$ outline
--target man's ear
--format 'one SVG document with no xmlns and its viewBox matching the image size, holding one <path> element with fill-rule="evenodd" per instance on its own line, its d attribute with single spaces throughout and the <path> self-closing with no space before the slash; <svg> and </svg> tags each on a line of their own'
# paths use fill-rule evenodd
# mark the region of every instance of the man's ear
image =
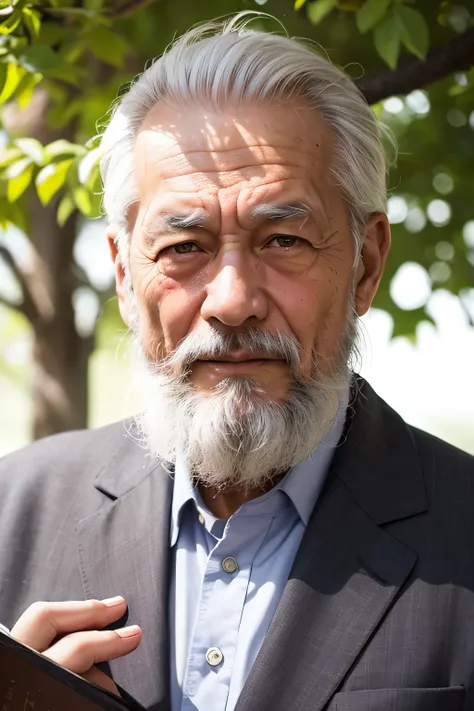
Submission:
<svg viewBox="0 0 474 711">
<path fill-rule="evenodd" d="M 383 213 L 376 213 L 371 216 L 367 225 L 364 239 L 356 272 L 355 295 L 355 308 L 358 315 L 362 316 L 367 312 L 377 292 L 390 247 L 390 227 L 387 216 Z"/>
<path fill-rule="evenodd" d="M 129 297 L 128 291 L 125 285 L 125 272 L 123 264 L 121 260 L 117 244 L 117 239 L 119 228 L 113 224 L 107 227 L 107 236 L 111 257 L 115 267 L 116 291 L 118 297 L 119 309 L 122 319 L 127 327 L 130 328 L 131 320 Z"/>
</svg>

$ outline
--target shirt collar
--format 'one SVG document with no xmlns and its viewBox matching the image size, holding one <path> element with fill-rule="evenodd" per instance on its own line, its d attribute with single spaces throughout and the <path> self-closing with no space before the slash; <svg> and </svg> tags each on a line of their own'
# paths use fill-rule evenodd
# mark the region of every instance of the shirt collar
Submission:
<svg viewBox="0 0 474 711">
<path fill-rule="evenodd" d="M 195 501 L 195 495 L 197 492 L 197 487 L 193 484 L 191 476 L 185 459 L 182 455 L 178 454 L 174 468 L 174 478 L 170 530 L 170 538 L 171 546 L 174 546 L 177 540 L 179 532 L 179 526 L 183 511 L 186 505 L 190 501 Z"/>
<path fill-rule="evenodd" d="M 343 433 L 349 399 L 349 389 L 340 395 L 339 408 L 334 422 L 330 430 L 309 456 L 293 467 L 273 490 L 264 495 L 266 497 L 276 490 L 280 490 L 289 498 L 306 527 L 325 480 L 334 451 Z M 175 463 L 170 532 L 170 542 L 173 547 L 178 539 L 180 523 L 184 509 L 189 501 L 193 501 L 196 507 L 202 508 L 202 504 L 197 487 L 193 483 L 186 460 L 182 455 L 178 455 Z"/>
</svg>

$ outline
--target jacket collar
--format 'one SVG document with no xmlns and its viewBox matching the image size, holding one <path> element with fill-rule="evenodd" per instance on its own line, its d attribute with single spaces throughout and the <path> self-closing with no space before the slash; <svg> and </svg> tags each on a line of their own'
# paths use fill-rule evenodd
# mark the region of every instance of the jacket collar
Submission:
<svg viewBox="0 0 474 711">
<path fill-rule="evenodd" d="M 342 480 L 358 503 L 376 524 L 382 524 L 401 519 L 426 511 L 428 507 L 424 480 L 416 445 L 410 429 L 400 416 L 380 398 L 363 378 L 356 376 L 354 382 L 353 397 L 349 407 L 345 434 L 334 459 L 331 473 Z"/>
<path fill-rule="evenodd" d="M 325 486 L 310 519 L 273 621 L 237 704 L 236 711 L 285 711 L 289 708 L 311 708 L 322 711 L 383 619 L 416 563 L 417 555 L 379 525 L 422 513 L 428 509 L 422 472 L 411 431 L 399 416 L 377 396 L 366 382 L 357 378 L 357 396 L 350 409 L 345 435 L 335 454 Z M 124 595 L 129 603 L 129 622 L 142 625 L 145 639 L 130 659 L 124 658 L 111 663 L 112 672 L 118 683 L 145 706 L 156 711 L 169 711 L 168 597 L 170 552 L 169 536 L 172 485 L 170 474 L 137 443 L 137 430 L 131 422 L 107 428 L 103 438 L 95 484 L 112 502 L 78 524 L 79 556 L 86 599 Z M 298 649 L 298 654 L 288 657 L 288 649 Z"/>
<path fill-rule="evenodd" d="M 417 554 L 379 524 L 423 513 L 428 508 L 422 473 L 410 430 L 396 413 L 378 398 L 368 384 L 358 378 L 356 397 L 344 439 L 333 460 L 330 473 L 299 547 L 289 578 L 262 646 L 237 703 L 236 711 L 286 711 L 290 708 L 323 711 L 381 624 L 404 585 L 408 584 L 417 560 Z M 288 650 L 298 651 L 289 655 Z"/>
<path fill-rule="evenodd" d="M 104 428 L 101 446 L 100 462 L 95 472 L 94 487 L 113 500 L 120 498 L 138 486 L 154 471 L 161 469 L 169 473 L 170 481 L 172 477 L 172 467 L 154 458 L 146 448 L 143 438 L 134 418 L 128 419 Z"/>
<path fill-rule="evenodd" d="M 427 509 L 427 501 L 421 466 L 412 433 L 400 416 L 380 398 L 363 378 L 356 375 L 348 408 L 344 434 L 337 448 L 330 470 L 330 476 L 338 476 L 344 483 L 361 506 L 377 524 L 381 524 L 413 515 Z M 147 451 L 134 420 L 130 419 L 104 429 L 100 462 L 95 478 L 95 487 L 114 500 L 121 497 L 137 486 L 154 470 L 164 468 L 172 482 L 173 466 L 161 463 L 152 457 Z"/>
</svg>

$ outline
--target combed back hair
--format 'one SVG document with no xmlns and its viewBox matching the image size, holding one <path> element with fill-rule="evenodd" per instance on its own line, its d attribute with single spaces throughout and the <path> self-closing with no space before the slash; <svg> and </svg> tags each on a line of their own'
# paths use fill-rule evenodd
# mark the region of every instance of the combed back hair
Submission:
<svg viewBox="0 0 474 711">
<path fill-rule="evenodd" d="M 315 109 L 331 128 L 334 142 L 332 164 L 329 168 L 332 182 L 338 186 L 348 207 L 349 225 L 356 243 L 357 260 L 368 218 L 372 213 L 386 210 L 386 165 L 380 126 L 370 107 L 351 79 L 319 53 L 310 43 L 282 35 L 254 30 L 248 25 L 260 13 L 246 12 L 225 20 L 199 25 L 181 36 L 134 81 L 128 91 L 113 107 L 111 120 L 102 137 L 101 171 L 104 188 L 103 202 L 108 221 L 119 227 L 118 240 L 119 254 L 126 268 L 128 263 L 129 239 L 126 210 L 137 200 L 133 154 L 136 136 L 149 110 L 161 99 L 178 108 L 199 109 L 222 112 L 250 104 L 299 105 Z"/>
</svg>

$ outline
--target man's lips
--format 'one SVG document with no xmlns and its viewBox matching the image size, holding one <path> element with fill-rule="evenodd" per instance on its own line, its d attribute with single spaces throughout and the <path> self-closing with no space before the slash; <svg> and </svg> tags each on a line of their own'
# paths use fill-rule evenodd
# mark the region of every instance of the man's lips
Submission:
<svg viewBox="0 0 474 711">
<path fill-rule="evenodd" d="M 234 375 L 245 374 L 258 371 L 273 370 L 287 365 L 285 360 L 266 357 L 261 357 L 253 356 L 244 358 L 244 357 L 227 356 L 226 359 L 222 358 L 210 360 L 199 360 L 195 361 L 192 367 L 192 372 L 197 376 L 201 373 L 212 373 L 218 377 L 230 377 Z"/>
<path fill-rule="evenodd" d="M 216 356 L 211 359 L 201 359 L 195 360 L 190 369 L 190 377 L 192 382 L 203 385 L 205 387 L 215 385 L 224 379 L 238 377 L 253 377 L 260 382 L 274 381 L 276 377 L 279 381 L 288 371 L 288 365 L 285 359 L 272 357 L 268 355 L 253 354 L 246 352 L 235 352 L 220 356 Z"/>
</svg>

